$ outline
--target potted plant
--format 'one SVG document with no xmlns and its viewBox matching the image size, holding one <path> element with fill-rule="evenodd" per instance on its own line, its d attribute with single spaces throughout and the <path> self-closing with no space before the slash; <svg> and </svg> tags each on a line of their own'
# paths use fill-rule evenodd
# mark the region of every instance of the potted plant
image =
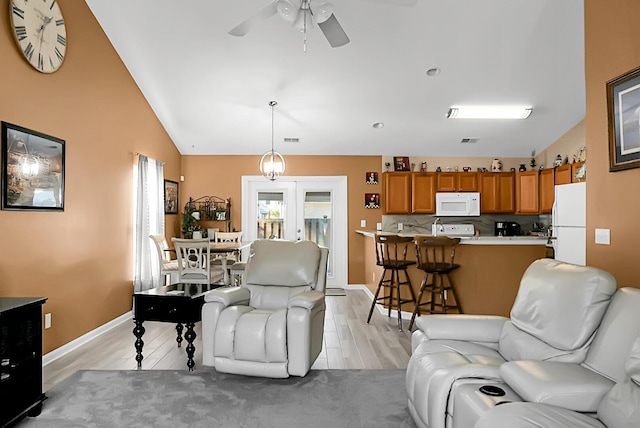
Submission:
<svg viewBox="0 0 640 428">
<path fill-rule="evenodd" d="M 193 238 L 193 231 L 200 231 L 201 227 L 196 223 L 200 218 L 200 212 L 191 205 L 187 204 L 184 209 L 181 220 L 182 220 L 182 225 L 181 229 L 183 237 L 187 239 Z"/>
</svg>

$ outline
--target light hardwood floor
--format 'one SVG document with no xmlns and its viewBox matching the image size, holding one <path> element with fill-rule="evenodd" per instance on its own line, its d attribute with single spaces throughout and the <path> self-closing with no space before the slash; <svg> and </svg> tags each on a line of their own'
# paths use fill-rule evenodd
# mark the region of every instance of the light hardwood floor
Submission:
<svg viewBox="0 0 640 428">
<path fill-rule="evenodd" d="M 346 290 L 346 296 L 326 296 L 327 309 L 325 321 L 324 346 L 312 369 L 401 369 L 406 368 L 410 355 L 410 334 L 407 330 L 409 321 L 404 322 L 403 332 L 397 330 L 397 320 L 395 313 L 389 318 L 375 310 L 369 325 L 365 322 L 372 301 L 363 290 Z M 44 367 L 44 391 L 49 389 L 78 370 L 87 369 L 120 370 L 131 370 L 136 369 L 133 328 L 133 320 L 122 324 L 88 343 L 52 362 Z M 168 323 L 146 322 L 145 327 L 142 369 L 147 370 L 178 369 L 186 369 L 186 341 L 179 349 L 176 344 L 175 325 Z M 194 343 L 196 350 L 194 358 L 196 362 L 195 370 L 200 369 L 202 360 L 200 336 L 200 322 L 196 326 L 197 337 Z"/>
</svg>

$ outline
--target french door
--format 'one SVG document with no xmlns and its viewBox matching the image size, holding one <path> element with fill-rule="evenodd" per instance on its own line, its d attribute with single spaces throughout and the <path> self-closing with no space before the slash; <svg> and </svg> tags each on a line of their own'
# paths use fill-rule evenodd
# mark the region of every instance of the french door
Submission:
<svg viewBox="0 0 640 428">
<path fill-rule="evenodd" d="M 243 240 L 272 239 L 301 240 L 310 240 L 329 249 L 329 256 L 327 274 L 327 286 L 333 288 L 341 288 L 347 285 L 347 180 L 345 176 L 287 177 L 281 177 L 272 182 L 261 176 L 242 176 L 242 220 Z"/>
</svg>

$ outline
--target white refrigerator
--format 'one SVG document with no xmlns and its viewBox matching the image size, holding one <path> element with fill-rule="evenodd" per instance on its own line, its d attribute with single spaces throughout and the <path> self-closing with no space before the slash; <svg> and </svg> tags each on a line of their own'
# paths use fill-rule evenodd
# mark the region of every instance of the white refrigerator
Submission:
<svg viewBox="0 0 640 428">
<path fill-rule="evenodd" d="M 555 200 L 552 213 L 553 236 L 555 237 L 554 244 L 554 249 L 555 259 L 566 262 L 584 266 L 586 263 L 586 182 L 577 183 L 555 186 Z"/>
</svg>

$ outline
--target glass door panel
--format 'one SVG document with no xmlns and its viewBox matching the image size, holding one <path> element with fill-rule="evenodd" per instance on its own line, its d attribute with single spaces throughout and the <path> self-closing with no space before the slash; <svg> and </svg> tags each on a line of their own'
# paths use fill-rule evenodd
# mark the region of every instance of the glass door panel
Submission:
<svg viewBox="0 0 640 428">
<path fill-rule="evenodd" d="M 283 192 L 258 192 L 257 203 L 257 226 L 256 235 L 257 239 L 284 239 L 285 216 L 286 216 L 284 197 Z"/>
<path fill-rule="evenodd" d="M 304 232 L 303 239 L 312 241 L 323 247 L 332 248 L 331 242 L 332 236 L 331 224 L 332 212 L 332 196 L 330 191 L 304 191 L 303 213 L 304 221 Z M 332 276 L 332 258 L 330 256 L 327 275 Z"/>
</svg>

